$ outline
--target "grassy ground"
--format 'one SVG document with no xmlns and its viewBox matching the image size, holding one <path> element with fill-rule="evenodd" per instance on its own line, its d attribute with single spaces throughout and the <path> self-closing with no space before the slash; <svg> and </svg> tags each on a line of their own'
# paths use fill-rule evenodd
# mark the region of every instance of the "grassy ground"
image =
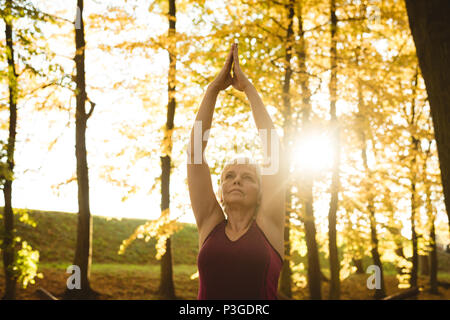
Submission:
<svg viewBox="0 0 450 320">
<path fill-rule="evenodd" d="M 25 240 L 35 249 L 39 250 L 41 262 L 72 262 L 75 253 L 77 214 L 53 212 L 30 211 L 29 215 L 38 225 L 34 227 L 16 221 L 18 235 Z M 146 220 L 132 219 L 110 219 L 98 216 L 93 216 L 93 255 L 92 260 L 94 264 L 115 263 L 148 264 L 157 264 L 158 262 L 155 257 L 155 239 L 146 242 L 142 239 L 136 239 L 122 255 L 117 254 L 122 241 L 128 238 L 138 226 L 144 224 Z M 181 223 L 182 229 L 173 235 L 172 240 L 174 264 L 195 264 L 198 251 L 198 235 L 195 225 Z"/>
<path fill-rule="evenodd" d="M 159 266 L 155 265 L 95 264 L 92 266 L 91 281 L 92 288 L 101 294 L 99 299 L 106 300 L 155 300 L 160 298 L 157 294 L 159 279 Z M 31 300 L 38 299 L 35 292 L 38 287 L 43 287 L 57 297 L 61 296 L 66 287 L 66 282 L 69 274 L 65 272 L 68 265 L 56 263 L 41 264 L 40 270 L 44 275 L 44 279 L 37 279 L 36 284 L 30 285 L 25 289 L 19 287 L 18 294 L 18 299 Z M 197 271 L 196 265 L 174 265 L 174 277 L 176 292 L 178 299 L 195 300 L 197 296 L 198 286 L 198 279 L 191 280 L 191 275 Z M 341 282 L 341 300 L 372 300 L 373 291 L 366 288 L 367 274 L 359 275 L 355 274 Z M 428 278 L 420 277 L 419 284 L 424 287 L 416 299 L 423 300 L 450 300 L 450 289 L 439 288 L 440 295 L 433 295 L 428 292 Z M 401 291 L 397 287 L 398 283 L 394 275 L 386 275 L 385 282 L 388 296 Z M 294 288 L 293 298 L 301 300 L 308 299 L 308 288 Z M 328 283 L 324 283 L 322 292 L 324 300 L 328 295 Z M 0 295 L 4 286 L 3 271 L 0 271 Z M 445 274 L 440 280 L 450 279 L 450 274 Z"/>
<path fill-rule="evenodd" d="M 123 239 L 127 238 L 145 220 L 129 219 L 117 220 L 94 216 L 93 253 L 93 260 L 91 276 L 91 286 L 101 294 L 100 299 L 110 300 L 125 299 L 137 300 L 146 299 L 159 299 L 157 292 L 160 274 L 159 264 L 155 257 L 154 241 L 147 242 L 136 240 L 123 255 L 116 254 Z M 42 287 L 58 297 L 64 292 L 69 275 L 66 271 L 74 256 L 76 229 L 76 214 L 34 211 L 29 214 L 37 223 L 36 229 L 17 222 L 17 233 L 40 252 L 39 272 L 44 275 L 44 279 L 36 279 L 36 284 L 18 290 L 18 299 L 37 299 L 35 292 L 38 287 Z M 191 275 L 197 272 L 196 259 L 198 251 L 198 236 L 195 225 L 185 224 L 183 229 L 173 236 L 174 278 L 177 297 L 181 299 L 196 299 L 198 288 L 198 279 L 191 279 Z M 372 299 L 373 292 L 366 287 L 367 274 L 354 274 L 341 282 L 341 299 Z M 428 279 L 420 276 L 419 283 L 423 288 L 417 299 L 450 299 L 450 289 L 440 288 L 440 295 L 432 295 L 428 293 Z M 387 265 L 385 269 L 385 282 L 388 295 L 400 292 L 393 267 Z M 450 282 L 450 254 L 442 254 L 439 261 L 440 265 L 439 280 Z M 294 299 L 308 299 L 308 289 L 295 287 L 293 293 Z M 0 262 L 0 296 L 3 295 L 4 285 L 3 267 Z M 328 283 L 323 282 L 323 298 L 328 297 Z"/>
</svg>

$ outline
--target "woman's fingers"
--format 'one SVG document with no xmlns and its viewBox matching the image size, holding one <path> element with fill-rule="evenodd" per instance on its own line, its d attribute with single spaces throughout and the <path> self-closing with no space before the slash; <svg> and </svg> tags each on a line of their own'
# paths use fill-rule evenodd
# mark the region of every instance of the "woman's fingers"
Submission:
<svg viewBox="0 0 450 320">
<path fill-rule="evenodd" d="M 237 44 L 233 44 L 234 48 L 233 53 L 234 62 L 236 67 L 239 67 L 239 63 L 238 50 L 238 46 Z"/>
<path fill-rule="evenodd" d="M 230 73 L 231 71 L 232 65 L 234 58 L 234 43 L 231 47 L 230 52 L 229 52 L 225 63 L 218 75 L 214 80 L 213 82 L 215 86 L 221 90 L 225 90 L 228 86 L 232 84 L 232 78 Z"/>
<path fill-rule="evenodd" d="M 228 73 L 231 71 L 231 67 L 234 59 L 233 58 L 234 44 L 233 44 L 227 57 L 227 59 L 223 68 L 222 69 L 223 72 Z"/>
</svg>

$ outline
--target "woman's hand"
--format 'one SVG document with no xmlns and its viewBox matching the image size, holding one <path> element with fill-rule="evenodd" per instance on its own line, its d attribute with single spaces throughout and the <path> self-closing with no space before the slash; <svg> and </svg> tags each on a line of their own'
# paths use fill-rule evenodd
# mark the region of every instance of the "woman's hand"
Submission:
<svg viewBox="0 0 450 320">
<path fill-rule="evenodd" d="M 216 77 L 210 85 L 211 88 L 213 88 L 218 91 L 224 90 L 229 87 L 232 83 L 231 68 L 232 68 L 233 60 L 233 55 L 236 44 L 233 43 L 231 49 L 229 53 L 226 61 L 218 76 Z"/>
<path fill-rule="evenodd" d="M 248 79 L 245 74 L 241 69 L 239 63 L 238 51 L 238 47 L 237 44 L 234 44 L 233 56 L 234 58 L 234 65 L 233 72 L 234 74 L 232 78 L 232 84 L 234 88 L 240 91 L 244 91 L 245 90 L 247 86 L 251 85 L 251 83 Z"/>
</svg>

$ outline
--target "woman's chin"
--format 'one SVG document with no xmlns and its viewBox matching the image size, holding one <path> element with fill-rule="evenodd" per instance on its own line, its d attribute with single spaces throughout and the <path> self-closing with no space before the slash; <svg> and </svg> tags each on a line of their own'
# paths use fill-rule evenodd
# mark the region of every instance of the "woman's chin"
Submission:
<svg viewBox="0 0 450 320">
<path fill-rule="evenodd" d="M 230 207 L 231 206 L 241 206 L 245 204 L 245 202 L 242 196 L 231 196 L 226 199 L 225 204 Z"/>
</svg>

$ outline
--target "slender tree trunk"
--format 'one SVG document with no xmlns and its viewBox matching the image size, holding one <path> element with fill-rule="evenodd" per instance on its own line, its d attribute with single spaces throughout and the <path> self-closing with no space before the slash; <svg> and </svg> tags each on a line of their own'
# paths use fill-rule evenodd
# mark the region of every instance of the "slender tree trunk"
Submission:
<svg viewBox="0 0 450 320">
<path fill-rule="evenodd" d="M 168 147 L 161 159 L 161 166 L 162 170 L 161 179 L 161 209 L 162 215 L 170 214 L 170 185 L 171 161 L 171 156 L 172 144 L 171 137 L 174 126 L 174 120 L 176 104 L 175 96 L 176 88 L 176 45 L 175 41 L 176 27 L 176 7 L 175 0 L 169 0 L 169 49 L 168 47 L 169 57 L 168 92 L 168 106 L 165 133 L 165 138 L 169 140 Z M 166 239 L 166 251 L 161 259 L 161 276 L 159 288 L 159 294 L 166 299 L 176 299 L 173 277 L 173 263 L 171 245 L 171 238 Z"/>
<path fill-rule="evenodd" d="M 440 163 L 441 175 L 450 231 L 450 131 L 449 127 L 450 121 L 450 113 L 447 108 L 450 106 L 450 71 L 450 38 L 447 31 L 450 30 L 450 21 L 448 14 L 450 11 L 450 1 L 446 0 L 405 0 L 411 31 L 415 45 L 420 66 L 427 90 L 431 111 Z"/>
<path fill-rule="evenodd" d="M 321 275 L 319 255 L 316 237 L 316 232 L 313 207 L 313 181 L 312 177 L 307 177 L 304 181 L 304 192 L 305 214 L 304 223 L 305 227 L 306 241 L 308 256 L 308 269 L 307 273 L 308 277 L 308 284 L 310 295 L 310 299 L 317 300 L 322 300 L 321 289 L 321 283 L 322 279 Z M 310 175 L 307 172 L 306 175 Z"/>
<path fill-rule="evenodd" d="M 416 228 L 416 210 L 417 212 L 416 204 L 416 183 L 414 180 L 411 185 L 412 190 L 411 193 L 411 219 L 412 251 L 412 265 L 410 281 L 410 287 L 417 287 L 418 275 L 418 242 Z"/>
<path fill-rule="evenodd" d="M 356 268 L 356 271 L 354 271 L 358 274 L 365 274 L 365 270 L 364 268 L 362 259 L 357 259 L 353 258 L 353 263 Z"/>
<path fill-rule="evenodd" d="M 307 268 L 308 286 L 310 295 L 310 299 L 317 300 L 322 299 L 321 290 L 322 273 L 321 275 L 318 248 L 316 238 L 316 232 L 313 205 L 313 175 L 309 172 L 303 172 L 301 182 L 299 186 L 299 197 L 303 200 L 304 208 L 304 219 L 305 233 L 308 256 L 308 264 Z M 311 126 L 310 121 L 311 105 L 310 101 L 311 93 L 309 87 L 309 81 L 306 65 L 306 39 L 305 41 L 302 13 L 302 1 L 297 1 L 297 14 L 299 37 L 297 53 L 299 59 L 300 83 L 302 94 L 302 105 L 303 103 L 302 117 L 303 133 L 308 135 Z"/>
<path fill-rule="evenodd" d="M 290 232 L 290 215 L 289 210 L 286 210 L 285 228 L 284 232 L 285 254 L 284 261 L 280 275 L 279 292 L 284 296 L 288 298 L 292 298 L 292 271 L 290 266 L 291 256 L 290 251 L 291 253 Z M 291 205 L 292 194 L 289 188 L 286 192 L 286 203 Z"/>
<path fill-rule="evenodd" d="M 437 249 L 436 244 L 435 221 L 434 216 L 430 222 L 431 227 L 430 228 L 430 242 L 431 240 L 430 249 L 431 249 L 429 254 L 430 260 L 430 270 L 429 274 L 430 284 L 430 292 L 433 294 L 439 294 L 438 287 L 438 282 L 437 278 L 438 268 Z"/>
<path fill-rule="evenodd" d="M 419 140 L 413 135 L 411 135 L 411 151 L 412 157 L 410 170 L 411 190 L 411 226 L 412 248 L 412 265 L 410 281 L 410 287 L 416 287 L 418 282 L 419 257 L 418 254 L 418 240 L 416 228 L 417 201 L 416 199 L 418 195 L 416 190 L 417 178 L 417 156 L 419 152 Z M 411 118 L 409 122 L 410 128 L 413 130 L 418 120 L 415 112 L 416 106 L 416 98 L 418 74 L 419 71 L 417 67 L 412 83 L 412 90 L 411 113 Z"/>
<path fill-rule="evenodd" d="M 358 83 L 358 117 L 360 121 L 358 125 L 360 141 L 361 141 L 361 154 L 366 174 L 367 183 L 365 184 L 366 188 L 365 192 L 368 195 L 367 200 L 367 209 L 369 214 L 371 237 L 370 236 L 371 244 L 371 251 L 373 264 L 379 267 L 380 273 L 380 279 L 381 285 L 380 289 L 375 289 L 374 299 L 380 299 L 386 296 L 383 267 L 379 252 L 377 232 L 376 226 L 374 198 L 371 185 L 372 177 L 372 173 L 368 165 L 367 156 L 367 149 L 364 119 L 365 115 L 363 111 L 364 107 L 362 84 L 360 80 Z"/>
<path fill-rule="evenodd" d="M 420 274 L 426 276 L 430 274 L 429 257 L 430 259 L 429 255 L 419 255 L 419 264 Z"/>
<path fill-rule="evenodd" d="M 293 28 L 294 6 L 294 1 L 290 0 L 287 9 L 288 26 L 287 29 L 285 48 L 285 74 L 283 84 L 283 102 L 284 110 L 283 115 L 285 120 L 284 127 L 284 149 L 287 153 L 288 165 L 288 169 L 290 166 L 290 148 L 289 143 L 291 140 L 293 135 L 291 108 L 290 82 L 292 77 L 292 69 L 291 62 L 293 46 Z M 279 289 L 282 294 L 288 298 L 292 298 L 292 271 L 290 265 L 291 258 L 290 231 L 290 210 L 292 205 L 291 200 L 291 196 L 290 186 L 288 186 L 286 194 L 286 207 L 287 209 L 285 213 L 286 217 L 285 222 L 284 238 L 286 255 L 280 276 L 280 282 Z"/>
<path fill-rule="evenodd" d="M 437 272 L 438 274 L 438 263 L 436 242 L 435 223 L 435 215 L 431 199 L 431 193 L 430 182 L 427 177 L 427 161 L 430 155 L 431 145 L 430 141 L 428 149 L 425 153 L 425 156 L 423 168 L 423 181 L 425 185 L 426 204 L 426 208 L 429 221 L 429 235 L 430 239 L 429 248 L 429 274 L 428 272 L 430 283 L 430 293 L 435 294 L 439 294 L 438 287 Z"/>
<path fill-rule="evenodd" d="M 17 279 L 13 270 L 13 266 L 15 258 L 14 239 L 14 217 L 12 205 L 12 179 L 14 168 L 14 156 L 16 136 L 17 110 L 18 87 L 17 82 L 17 76 L 15 68 L 13 40 L 12 36 L 13 30 L 12 21 L 6 17 L 5 22 L 6 48 L 8 67 L 9 106 L 10 111 L 9 124 L 9 134 L 7 148 L 7 165 L 9 172 L 4 178 L 5 180 L 3 188 L 4 198 L 5 205 L 3 215 L 4 231 L 2 248 L 3 256 L 3 261 L 5 276 L 5 292 L 2 298 L 6 300 L 11 300 L 16 299 L 16 283 Z M 6 2 L 6 9 L 7 13 L 11 14 L 12 0 Z"/>
<path fill-rule="evenodd" d="M 75 32 L 75 39 L 76 51 L 75 55 L 76 75 L 75 79 L 76 85 L 76 140 L 75 147 L 76 151 L 78 198 L 78 217 L 76 246 L 74 264 L 80 268 L 80 277 L 81 289 L 67 289 L 64 295 L 64 299 L 93 299 L 97 297 L 97 293 L 93 291 L 90 285 L 90 272 L 92 256 L 92 217 L 90 212 L 89 195 L 89 182 L 87 158 L 86 143 L 86 135 L 87 121 L 93 110 L 94 105 L 92 103 L 90 113 L 86 113 L 86 103 L 87 97 L 86 93 L 85 70 L 85 43 L 83 15 L 83 0 L 77 0 L 77 14 Z"/>
<path fill-rule="evenodd" d="M 340 269 L 337 244 L 336 219 L 338 206 L 339 178 L 340 152 L 340 133 L 338 121 L 336 115 L 337 85 L 337 42 L 336 38 L 337 26 L 336 7 L 335 0 L 331 0 L 330 4 L 331 26 L 331 42 L 330 55 L 331 73 L 329 86 L 331 126 L 333 134 L 333 166 L 332 171 L 331 194 L 330 204 L 328 216 L 329 258 L 330 268 L 330 285 L 329 298 L 335 300 L 340 298 L 340 282 L 339 275 Z"/>
</svg>

